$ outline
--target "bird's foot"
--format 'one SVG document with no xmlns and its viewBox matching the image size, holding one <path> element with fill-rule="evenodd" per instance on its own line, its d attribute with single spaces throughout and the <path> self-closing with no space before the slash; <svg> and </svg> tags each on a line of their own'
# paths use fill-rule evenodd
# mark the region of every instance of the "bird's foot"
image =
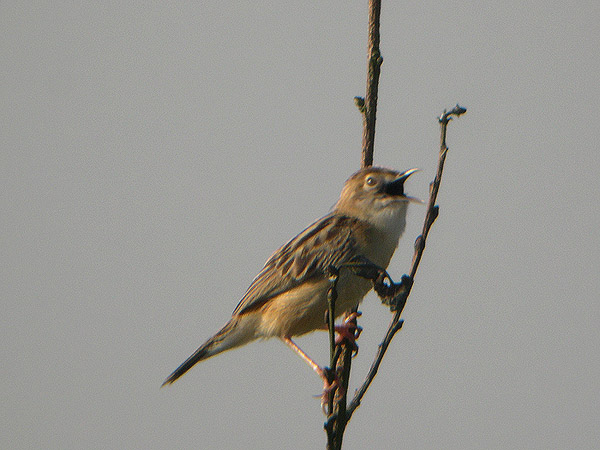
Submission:
<svg viewBox="0 0 600 450">
<path fill-rule="evenodd" d="M 378 279 L 373 282 L 375 292 L 378 294 L 381 299 L 383 304 L 389 306 L 391 311 L 396 311 L 403 308 L 407 297 L 413 282 L 411 277 L 406 274 L 402 276 L 400 283 L 394 283 L 387 273 L 382 273 Z"/>
<path fill-rule="evenodd" d="M 337 373 L 331 368 L 326 367 L 324 368 L 320 368 L 320 371 L 317 371 L 319 375 L 323 380 L 323 392 L 315 397 L 320 398 L 321 402 L 321 407 L 325 415 L 329 415 L 329 408 L 332 403 L 333 397 L 339 386 L 339 379 Z"/>
<path fill-rule="evenodd" d="M 355 321 L 359 317 L 363 314 L 357 311 L 352 313 L 346 317 L 343 323 L 335 326 L 335 330 L 338 334 L 335 341 L 336 345 L 340 345 L 342 342 L 346 341 L 352 348 L 354 357 L 358 352 L 358 346 L 356 343 L 356 339 L 358 339 L 362 331 L 362 327 L 358 326 Z"/>
<path fill-rule="evenodd" d="M 384 271 L 373 281 L 374 289 L 380 298 L 387 304 L 386 301 L 389 302 L 389 300 L 395 296 L 398 285 L 392 281 L 388 273 Z"/>
</svg>

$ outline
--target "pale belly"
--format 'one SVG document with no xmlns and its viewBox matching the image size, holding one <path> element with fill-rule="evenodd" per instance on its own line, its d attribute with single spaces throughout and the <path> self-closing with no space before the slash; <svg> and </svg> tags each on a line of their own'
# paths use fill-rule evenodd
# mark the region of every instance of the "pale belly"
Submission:
<svg viewBox="0 0 600 450">
<path fill-rule="evenodd" d="M 328 308 L 327 299 L 327 293 L 330 286 L 329 279 L 319 278 L 305 283 L 268 301 L 262 308 L 260 323 L 257 332 L 257 337 L 275 337 L 298 336 L 319 329 L 326 329 L 325 314 Z M 372 286 L 372 282 L 343 271 L 338 281 L 337 288 L 338 297 L 335 306 L 335 312 L 336 318 L 360 303 Z"/>
</svg>

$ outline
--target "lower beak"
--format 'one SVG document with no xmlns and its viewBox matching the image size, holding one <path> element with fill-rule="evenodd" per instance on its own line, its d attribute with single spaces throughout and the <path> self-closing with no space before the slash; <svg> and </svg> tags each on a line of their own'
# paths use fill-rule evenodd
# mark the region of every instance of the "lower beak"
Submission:
<svg viewBox="0 0 600 450">
<path fill-rule="evenodd" d="M 421 204 L 422 206 L 426 202 L 418 198 L 409 196 L 404 196 L 409 202 L 410 203 L 414 203 Z"/>
<path fill-rule="evenodd" d="M 421 171 L 419 168 L 412 168 L 402 173 L 399 178 L 403 182 L 414 173 Z M 419 198 L 408 196 L 403 196 L 411 203 L 421 204 L 425 204 L 425 202 Z"/>
</svg>

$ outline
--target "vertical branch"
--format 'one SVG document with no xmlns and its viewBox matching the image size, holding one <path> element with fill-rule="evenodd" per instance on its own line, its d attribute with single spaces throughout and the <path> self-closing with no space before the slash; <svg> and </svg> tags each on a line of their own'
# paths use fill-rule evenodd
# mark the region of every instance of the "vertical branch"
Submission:
<svg viewBox="0 0 600 450">
<path fill-rule="evenodd" d="M 368 69 L 366 94 L 361 111 L 363 115 L 362 159 L 362 167 L 367 167 L 373 164 L 374 143 L 375 135 L 376 116 L 378 96 L 378 88 L 381 65 L 383 61 L 379 47 L 380 41 L 380 22 L 381 0 L 369 0 L 369 20 L 368 43 Z"/>
<path fill-rule="evenodd" d="M 362 160 L 361 167 L 367 167 L 373 165 L 373 159 L 378 89 L 380 70 L 383 59 L 379 50 L 380 36 L 380 22 L 381 0 L 369 0 L 368 51 L 368 65 L 366 95 L 364 99 L 357 97 L 355 101 L 363 116 Z M 335 372 L 338 376 L 338 387 L 328 409 L 328 419 L 325 425 L 328 438 L 327 448 L 331 450 L 341 449 L 343 436 L 349 417 L 346 410 L 347 404 L 347 393 L 349 381 L 353 348 L 346 343 L 342 343 L 340 352 L 335 353 L 332 347 L 330 357 Z M 333 338 L 333 322 L 336 318 L 329 315 L 330 343 Z M 353 319 L 355 326 L 357 319 Z M 352 311 L 356 312 L 357 308 Z"/>
</svg>

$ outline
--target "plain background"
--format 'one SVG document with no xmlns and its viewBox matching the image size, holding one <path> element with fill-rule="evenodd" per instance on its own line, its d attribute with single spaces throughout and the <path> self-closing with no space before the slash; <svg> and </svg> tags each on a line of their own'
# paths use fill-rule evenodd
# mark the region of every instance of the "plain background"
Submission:
<svg viewBox="0 0 600 450">
<path fill-rule="evenodd" d="M 243 292 L 272 251 L 330 209 L 345 179 L 360 165 L 361 119 L 352 97 L 365 94 L 367 2 L 255 2 L 2 2 L 0 6 L 1 92 L 1 192 L 0 447 L 7 449 L 325 448 L 319 404 L 320 381 L 301 360 L 276 340 L 257 343 L 202 363 L 171 387 L 158 389 L 166 376 L 227 320 Z M 382 69 L 374 163 L 401 169 L 422 168 L 407 184 L 408 193 L 425 198 L 436 167 L 439 140 L 438 114 L 458 102 L 470 111 L 449 125 L 450 150 L 439 199 L 440 217 L 435 224 L 404 316 L 405 326 L 396 337 L 373 384 L 347 430 L 344 448 L 506 449 L 597 448 L 600 438 L 599 223 L 600 3 L 596 1 L 384 2 L 382 13 Z M 363 304 L 361 349 L 353 367 L 353 386 L 359 385 L 389 322 L 390 312 L 371 294 Z M 426 208 L 414 206 L 409 213 L 409 227 L 389 269 L 397 280 L 407 269 Z M 298 342 L 321 363 L 328 362 L 327 334 L 318 332 Z"/>
</svg>

